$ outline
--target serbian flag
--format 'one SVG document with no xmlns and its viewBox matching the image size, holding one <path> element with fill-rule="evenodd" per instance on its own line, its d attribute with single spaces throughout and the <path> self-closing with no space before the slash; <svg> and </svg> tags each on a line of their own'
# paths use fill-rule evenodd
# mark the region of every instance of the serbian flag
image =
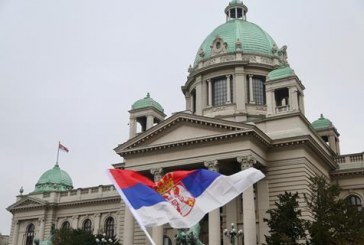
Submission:
<svg viewBox="0 0 364 245">
<path fill-rule="evenodd" d="M 230 176 L 226 176 L 209 170 L 201 169 L 186 171 L 177 171 L 166 173 L 157 184 L 137 172 L 129 170 L 113 169 L 108 170 L 116 188 L 124 201 L 130 209 L 134 216 L 141 226 L 157 226 L 168 223 L 175 228 L 189 228 L 197 223 L 203 218 L 205 214 L 224 205 L 236 197 L 249 187 L 261 179 L 265 177 L 262 172 L 254 168 L 249 168 Z"/>
<path fill-rule="evenodd" d="M 68 153 L 69 151 L 70 150 L 59 142 L 59 149 L 64 151 Z"/>
</svg>

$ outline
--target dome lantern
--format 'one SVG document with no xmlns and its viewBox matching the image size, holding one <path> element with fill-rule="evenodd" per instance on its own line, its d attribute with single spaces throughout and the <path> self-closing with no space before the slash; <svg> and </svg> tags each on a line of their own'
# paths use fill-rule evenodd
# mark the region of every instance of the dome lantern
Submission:
<svg viewBox="0 0 364 245">
<path fill-rule="evenodd" d="M 246 13 L 248 12 L 248 8 L 244 5 L 242 1 L 238 0 L 232 0 L 229 4 L 225 9 L 226 19 L 227 21 L 236 19 L 245 20 L 246 20 Z"/>
</svg>

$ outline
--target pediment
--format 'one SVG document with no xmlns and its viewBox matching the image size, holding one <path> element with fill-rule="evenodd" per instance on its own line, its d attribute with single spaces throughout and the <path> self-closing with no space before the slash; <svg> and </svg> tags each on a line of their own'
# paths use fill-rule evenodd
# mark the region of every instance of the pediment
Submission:
<svg viewBox="0 0 364 245">
<path fill-rule="evenodd" d="M 10 211 L 18 209 L 25 209 L 42 207 L 47 204 L 47 202 L 37 198 L 27 197 L 25 197 L 19 200 L 15 203 L 7 208 Z"/>
<path fill-rule="evenodd" d="M 174 115 L 159 124 L 119 146 L 114 150 L 121 155 L 125 151 L 130 151 L 134 149 L 138 149 L 159 146 L 164 146 L 178 142 L 208 139 L 214 137 L 222 137 L 226 135 L 242 132 L 254 131 L 254 126 L 242 123 L 233 122 L 219 119 L 211 118 L 184 113 L 181 112 Z"/>
</svg>

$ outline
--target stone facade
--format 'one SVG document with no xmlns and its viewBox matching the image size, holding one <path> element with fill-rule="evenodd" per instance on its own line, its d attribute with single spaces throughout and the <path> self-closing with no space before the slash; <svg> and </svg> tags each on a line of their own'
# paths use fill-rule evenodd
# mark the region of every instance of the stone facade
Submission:
<svg viewBox="0 0 364 245">
<path fill-rule="evenodd" d="M 1 235 L 0 233 L 0 245 L 9 245 L 9 236 L 7 235 Z"/>
</svg>

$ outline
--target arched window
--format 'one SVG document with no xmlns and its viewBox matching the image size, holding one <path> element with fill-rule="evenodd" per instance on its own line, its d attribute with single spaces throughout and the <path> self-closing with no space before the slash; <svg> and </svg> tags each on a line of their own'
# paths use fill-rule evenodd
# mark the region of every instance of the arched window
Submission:
<svg viewBox="0 0 364 245">
<path fill-rule="evenodd" d="M 64 221 L 66 222 L 63 222 L 62 227 L 62 229 L 70 229 L 70 223 L 68 221 Z"/>
<path fill-rule="evenodd" d="M 87 232 L 91 233 L 92 229 L 91 231 L 92 227 L 92 223 L 90 219 L 86 219 L 83 223 L 83 230 Z"/>
<path fill-rule="evenodd" d="M 108 217 L 105 222 L 105 233 L 107 238 L 110 238 L 114 236 L 114 219 L 112 217 Z"/>
<path fill-rule="evenodd" d="M 346 198 L 346 199 L 349 203 L 350 204 L 353 206 L 357 207 L 360 211 L 362 207 L 361 200 L 358 196 L 354 195 L 351 195 Z"/>
<path fill-rule="evenodd" d="M 26 245 L 31 245 L 33 244 L 34 236 L 34 232 L 35 228 L 33 224 L 29 224 L 26 231 Z"/>
</svg>

